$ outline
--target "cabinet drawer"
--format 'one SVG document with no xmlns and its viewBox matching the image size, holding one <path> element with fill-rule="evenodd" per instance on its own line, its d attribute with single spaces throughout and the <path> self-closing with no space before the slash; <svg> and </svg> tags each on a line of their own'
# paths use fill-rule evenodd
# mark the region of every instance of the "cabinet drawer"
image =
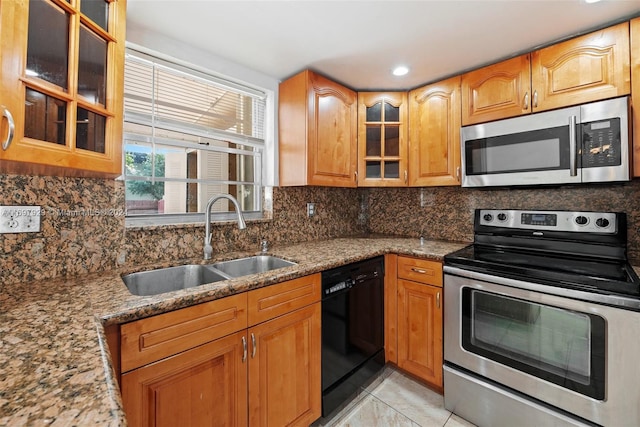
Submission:
<svg viewBox="0 0 640 427">
<path fill-rule="evenodd" d="M 443 282 L 442 273 L 442 263 L 438 261 L 427 260 L 423 259 L 404 257 L 398 257 L 398 277 L 409 280 L 441 287 Z"/>
<path fill-rule="evenodd" d="M 247 293 L 232 296 L 140 320 L 121 325 L 121 370 L 125 372 L 178 353 L 243 329 L 247 328 Z"/>
<path fill-rule="evenodd" d="M 255 325 L 313 303 L 319 301 L 321 297 L 321 276 L 319 273 L 254 290 L 248 293 L 248 316 L 249 326 Z"/>
</svg>

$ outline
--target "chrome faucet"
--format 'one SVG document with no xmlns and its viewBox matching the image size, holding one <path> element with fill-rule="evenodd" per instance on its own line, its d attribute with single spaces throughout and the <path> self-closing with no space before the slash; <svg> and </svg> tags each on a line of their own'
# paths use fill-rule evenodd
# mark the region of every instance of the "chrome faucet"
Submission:
<svg viewBox="0 0 640 427">
<path fill-rule="evenodd" d="M 211 259 L 213 249 L 211 245 L 211 240 L 212 236 L 211 231 L 211 209 L 213 204 L 218 200 L 222 198 L 225 198 L 232 202 L 235 208 L 238 218 L 238 228 L 242 230 L 246 228 L 246 224 L 240 207 L 236 199 L 232 196 L 228 194 L 221 194 L 212 197 L 208 202 L 205 209 L 205 229 L 204 252 L 204 259 L 207 260 Z"/>
</svg>

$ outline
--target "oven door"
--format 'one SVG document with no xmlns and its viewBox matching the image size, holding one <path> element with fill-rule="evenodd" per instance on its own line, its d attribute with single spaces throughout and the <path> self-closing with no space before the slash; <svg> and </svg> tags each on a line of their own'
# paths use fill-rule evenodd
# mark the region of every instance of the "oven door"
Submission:
<svg viewBox="0 0 640 427">
<path fill-rule="evenodd" d="M 640 390 L 637 386 L 640 381 L 640 342 L 636 337 L 640 327 L 640 313 L 623 309 L 545 293 L 545 286 L 452 268 L 448 268 L 445 277 L 445 334 L 444 353 L 446 365 L 474 374 L 524 395 L 595 423 L 605 425 L 640 425 Z"/>
</svg>

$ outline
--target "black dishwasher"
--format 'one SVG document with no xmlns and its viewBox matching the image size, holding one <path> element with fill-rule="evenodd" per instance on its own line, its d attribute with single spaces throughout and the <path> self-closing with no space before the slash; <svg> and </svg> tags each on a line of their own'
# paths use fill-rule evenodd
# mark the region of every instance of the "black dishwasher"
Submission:
<svg viewBox="0 0 640 427">
<path fill-rule="evenodd" d="M 327 416 L 343 404 L 361 387 L 373 378 L 384 365 L 384 258 L 380 256 L 375 258 L 346 265 L 322 273 L 322 416 Z"/>
</svg>

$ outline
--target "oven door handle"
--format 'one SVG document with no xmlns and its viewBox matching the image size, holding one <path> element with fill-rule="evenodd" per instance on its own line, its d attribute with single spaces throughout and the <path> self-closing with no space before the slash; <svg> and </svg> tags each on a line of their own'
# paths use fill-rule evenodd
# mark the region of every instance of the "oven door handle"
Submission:
<svg viewBox="0 0 640 427">
<path fill-rule="evenodd" d="M 576 131 L 577 119 L 575 115 L 571 115 L 569 118 L 569 144 L 570 166 L 570 176 L 577 176 L 577 153 L 578 155 L 577 142 Z"/>
</svg>

